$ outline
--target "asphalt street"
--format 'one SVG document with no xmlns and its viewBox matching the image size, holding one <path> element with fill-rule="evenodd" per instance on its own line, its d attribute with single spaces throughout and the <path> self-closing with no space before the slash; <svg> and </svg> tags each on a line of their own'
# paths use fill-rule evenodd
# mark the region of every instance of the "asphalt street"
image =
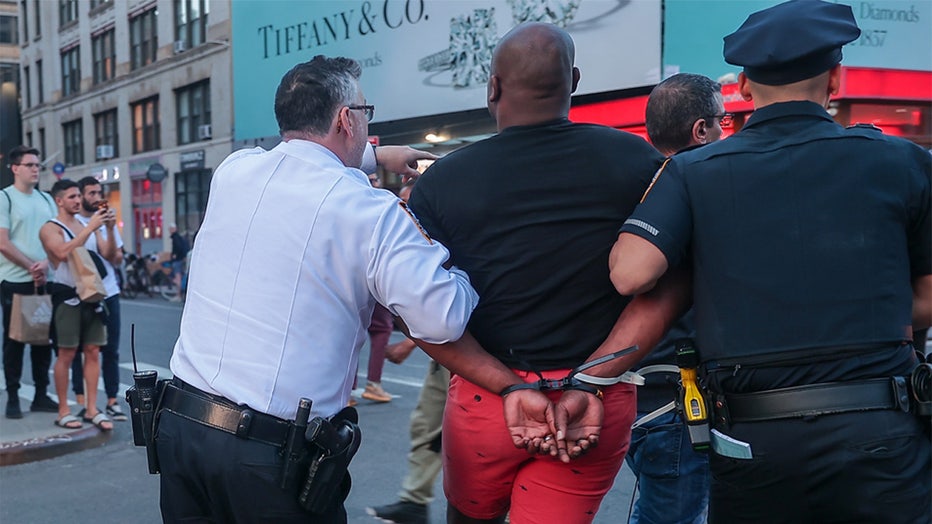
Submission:
<svg viewBox="0 0 932 524">
<path fill-rule="evenodd" d="M 111 439 L 103 446 L 47 460 L 0 468 L 0 522 L 7 524 L 78 523 L 160 523 L 158 477 L 147 473 L 144 449 L 134 447 L 129 422 L 118 422 Z M 428 366 L 428 357 L 418 350 L 402 366 L 386 362 L 383 374 L 383 387 L 396 398 L 388 404 L 375 404 L 361 399 L 358 406 L 364 441 L 351 466 L 353 489 L 346 503 L 350 524 L 360 524 L 377 522 L 366 514 L 365 507 L 395 502 L 401 479 L 407 471 L 408 421 Z M 135 345 L 139 369 L 157 369 L 161 376 L 169 376 L 168 364 L 182 313 L 181 306 L 159 299 L 122 300 L 121 373 L 121 394 L 132 383 L 131 326 L 135 325 Z M 625 523 L 634 483 L 631 472 L 624 467 L 595 519 L 596 523 Z M 431 523 L 444 522 L 445 503 L 439 478 L 435 485 L 436 500 L 431 504 Z M 366 346 L 360 358 L 360 384 L 364 384 L 368 350 Z M 24 380 L 31 376 L 27 360 Z M 25 386 L 20 396 L 32 395 Z M 401 335 L 395 332 L 391 341 L 400 340 Z"/>
</svg>

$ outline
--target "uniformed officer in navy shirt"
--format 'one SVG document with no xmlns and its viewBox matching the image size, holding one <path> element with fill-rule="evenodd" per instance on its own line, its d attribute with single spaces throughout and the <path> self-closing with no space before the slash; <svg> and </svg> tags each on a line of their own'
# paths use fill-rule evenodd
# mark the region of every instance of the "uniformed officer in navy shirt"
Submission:
<svg viewBox="0 0 932 524">
<path fill-rule="evenodd" d="M 872 126 L 839 127 L 825 109 L 840 87 L 842 46 L 860 37 L 850 6 L 813 0 L 796 0 L 757 12 L 723 42 L 725 61 L 745 68 L 739 76 L 739 92 L 756 107 L 743 129 L 732 138 L 675 156 L 660 174 L 646 198 L 623 227 L 610 259 L 612 280 L 621 294 L 657 293 L 666 285 L 665 272 L 685 268 L 692 274 L 697 340 L 712 417 L 711 492 L 710 521 L 721 523 L 823 523 L 827 522 L 928 523 L 932 517 L 932 472 L 927 424 L 909 411 L 908 377 L 918 361 L 910 343 L 912 332 L 932 324 L 932 240 L 929 153 L 908 141 L 888 136 Z"/>
</svg>

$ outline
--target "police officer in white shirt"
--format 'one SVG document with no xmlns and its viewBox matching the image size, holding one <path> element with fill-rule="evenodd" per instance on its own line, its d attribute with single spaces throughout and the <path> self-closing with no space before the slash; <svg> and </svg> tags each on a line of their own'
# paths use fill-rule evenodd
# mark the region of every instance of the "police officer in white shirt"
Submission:
<svg viewBox="0 0 932 524">
<path fill-rule="evenodd" d="M 403 319 L 412 336 L 440 363 L 494 392 L 523 381 L 481 349 L 464 329 L 478 298 L 464 272 L 444 268 L 449 251 L 426 235 L 407 208 L 389 192 L 371 187 L 361 166 L 367 149 L 368 122 L 374 112 L 359 88 L 360 65 L 351 59 L 318 57 L 297 65 L 283 77 L 274 102 L 283 142 L 268 152 L 258 148 L 234 152 L 215 170 L 205 219 L 194 246 L 189 287 L 178 340 L 171 361 L 173 384 L 198 405 L 182 413 L 162 405 L 156 439 L 161 469 L 161 510 L 165 522 L 197 519 L 221 522 L 347 522 L 343 502 L 349 490 L 348 473 L 326 511 L 310 514 L 296 503 L 296 490 L 280 489 L 284 430 L 294 418 L 300 397 L 313 400 L 312 415 L 332 416 L 347 404 L 366 328 L 377 301 Z M 506 422 L 515 435 L 538 440 L 549 433 L 545 419 L 553 414 L 548 399 L 538 391 L 524 390 L 510 396 Z M 377 148 L 378 161 L 388 169 L 413 177 L 416 160 L 432 156 L 406 147 L 387 147 Z"/>
</svg>

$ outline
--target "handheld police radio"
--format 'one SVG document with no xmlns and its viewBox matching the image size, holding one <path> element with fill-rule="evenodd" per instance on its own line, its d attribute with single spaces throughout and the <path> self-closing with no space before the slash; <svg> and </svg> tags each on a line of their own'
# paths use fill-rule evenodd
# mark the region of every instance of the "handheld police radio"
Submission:
<svg viewBox="0 0 932 524">
<path fill-rule="evenodd" d="M 158 382 L 158 373 L 154 370 L 147 370 L 139 371 L 136 362 L 134 338 L 135 325 L 131 324 L 131 349 L 134 369 L 133 378 L 135 384 L 126 390 L 126 400 L 130 407 L 134 445 L 146 447 L 149 474 L 159 474 L 160 469 L 154 437 L 154 423 L 155 413 L 161 389 Z"/>
<path fill-rule="evenodd" d="M 678 339 L 675 344 L 676 363 L 679 368 L 681 378 L 680 403 L 682 411 L 687 427 L 690 440 L 695 451 L 708 451 L 710 443 L 710 434 L 707 409 L 697 382 L 697 368 L 699 364 L 699 357 L 691 339 Z"/>
</svg>

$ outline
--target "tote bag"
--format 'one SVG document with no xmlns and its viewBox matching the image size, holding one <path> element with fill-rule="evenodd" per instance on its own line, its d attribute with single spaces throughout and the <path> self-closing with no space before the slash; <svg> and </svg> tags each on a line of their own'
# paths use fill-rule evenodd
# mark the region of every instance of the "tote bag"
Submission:
<svg viewBox="0 0 932 524">
<path fill-rule="evenodd" d="M 91 257 L 100 257 L 96 253 L 92 253 L 83 246 L 77 246 L 68 254 L 68 265 L 75 284 L 75 289 L 79 299 L 83 302 L 99 302 L 106 297 L 106 292 L 101 278 L 106 275 L 106 269 L 102 262 Z M 75 238 L 74 234 L 63 224 L 55 220 L 50 220 L 55 224 L 63 229 L 71 239 Z"/>
<path fill-rule="evenodd" d="M 106 298 L 106 291 L 103 284 L 101 276 L 93 259 L 90 252 L 84 246 L 78 246 L 68 255 L 68 265 L 75 283 L 76 292 L 79 298 L 83 302 L 98 302 Z"/>
<path fill-rule="evenodd" d="M 14 294 L 12 301 L 9 338 L 25 344 L 46 346 L 50 345 L 50 326 L 52 318 L 52 305 L 51 296 L 47 294 L 26 295 Z"/>
</svg>

